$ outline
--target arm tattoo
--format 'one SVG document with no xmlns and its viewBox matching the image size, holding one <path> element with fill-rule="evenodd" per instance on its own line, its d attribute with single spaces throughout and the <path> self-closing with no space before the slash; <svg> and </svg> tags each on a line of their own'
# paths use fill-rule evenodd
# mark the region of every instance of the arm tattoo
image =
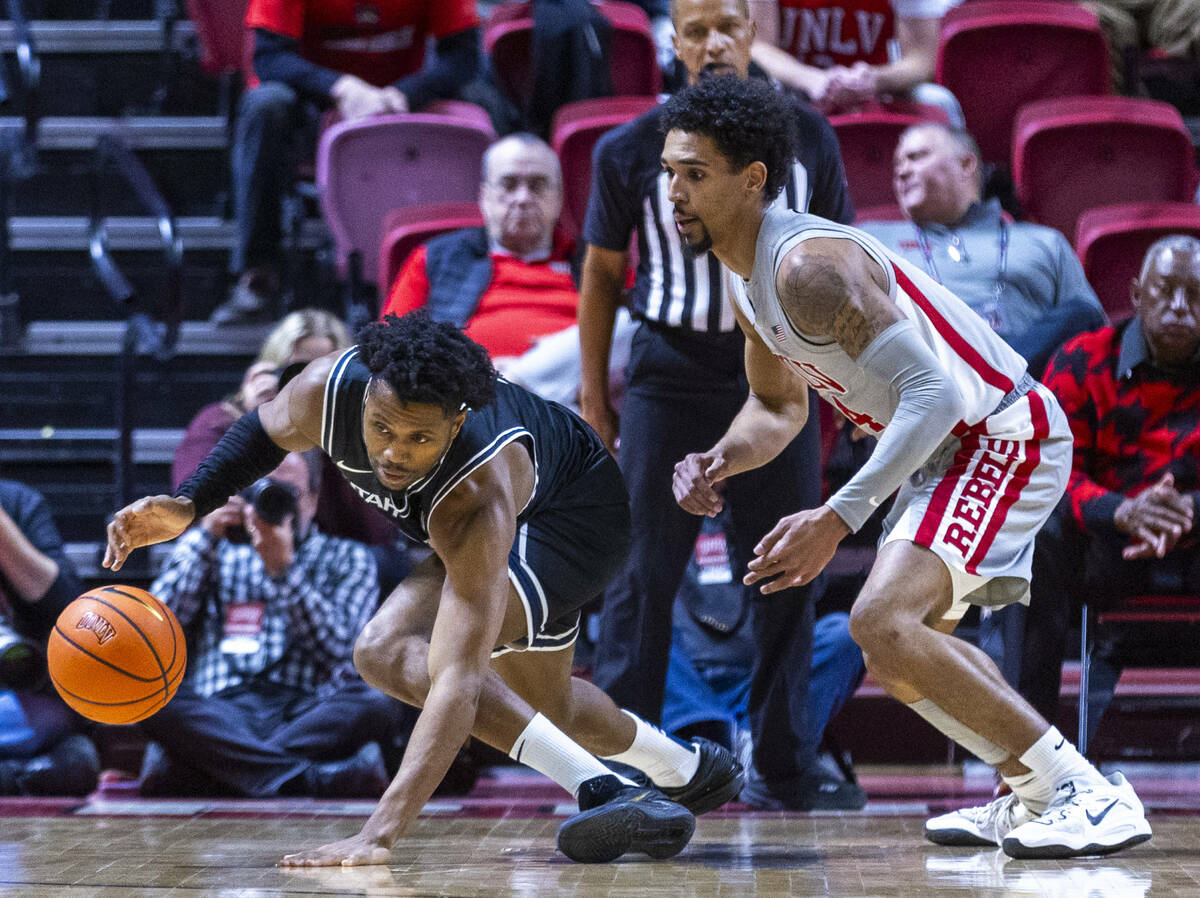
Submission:
<svg viewBox="0 0 1200 898">
<path fill-rule="evenodd" d="M 896 320 L 894 310 L 863 297 L 857 301 L 853 293 L 863 294 L 861 290 L 853 291 L 836 264 L 830 260 L 819 256 L 810 256 L 788 272 L 780 299 L 784 312 L 803 334 L 831 336 L 851 358 L 857 359 L 874 338 Z"/>
</svg>

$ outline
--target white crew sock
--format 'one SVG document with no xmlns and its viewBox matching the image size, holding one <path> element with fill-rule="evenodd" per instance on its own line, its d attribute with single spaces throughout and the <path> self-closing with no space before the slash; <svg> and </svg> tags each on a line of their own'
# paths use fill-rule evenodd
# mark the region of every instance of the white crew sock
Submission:
<svg viewBox="0 0 1200 898">
<path fill-rule="evenodd" d="M 1010 757 L 1010 753 L 963 725 L 929 699 L 922 699 L 916 702 L 908 704 L 908 707 L 941 732 L 988 764 L 994 767 L 1002 763 Z"/>
<path fill-rule="evenodd" d="M 1013 776 L 1002 776 L 1002 779 L 1030 812 L 1040 816 L 1047 808 L 1055 793 L 1053 788 L 1047 790 L 1044 782 L 1031 772 Z"/>
<path fill-rule="evenodd" d="M 1030 800 L 1021 792 L 1014 790 L 1031 811 L 1042 813 L 1052 800 L 1059 787 L 1068 780 L 1081 779 L 1098 786 L 1108 785 L 1101 773 L 1053 726 L 1019 757 L 1020 762 L 1030 770 L 1032 779 L 1022 785 L 1022 790 L 1029 790 Z M 1025 777 L 1016 777 L 1012 779 L 1025 779 Z M 1045 805 L 1039 809 L 1038 804 Z"/>
<path fill-rule="evenodd" d="M 696 773 L 700 758 L 699 750 L 694 746 L 673 737 L 627 710 L 622 711 L 636 723 L 636 731 L 632 745 L 624 751 L 604 758 L 634 767 L 643 772 L 659 787 L 676 788 L 686 785 Z"/>
<path fill-rule="evenodd" d="M 540 713 L 536 713 L 517 739 L 508 754 L 513 760 L 526 765 L 550 778 L 576 797 L 582 783 L 595 777 L 606 775 L 616 775 L 596 758 L 570 739 L 567 735 Z M 618 776 L 625 785 L 636 785 L 629 780 Z"/>
</svg>

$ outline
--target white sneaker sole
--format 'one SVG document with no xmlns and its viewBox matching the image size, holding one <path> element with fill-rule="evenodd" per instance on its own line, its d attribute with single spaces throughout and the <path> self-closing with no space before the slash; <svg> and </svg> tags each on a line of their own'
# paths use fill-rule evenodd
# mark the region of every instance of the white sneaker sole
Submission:
<svg viewBox="0 0 1200 898">
<path fill-rule="evenodd" d="M 1140 824 L 1133 827 L 1133 832 L 1125 838 L 1115 842 L 1091 842 L 1078 848 L 1064 844 L 1025 845 L 1011 836 L 1005 838 L 1002 846 L 1005 854 L 1014 859 L 1061 859 L 1086 856 L 1106 855 L 1129 848 L 1149 840 L 1152 834 L 1149 824 L 1143 819 Z"/>
</svg>

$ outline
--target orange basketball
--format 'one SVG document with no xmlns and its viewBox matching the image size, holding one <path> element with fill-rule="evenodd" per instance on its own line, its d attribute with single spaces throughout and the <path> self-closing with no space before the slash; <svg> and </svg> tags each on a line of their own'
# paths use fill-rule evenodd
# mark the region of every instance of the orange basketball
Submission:
<svg viewBox="0 0 1200 898">
<path fill-rule="evenodd" d="M 181 628 L 173 612 L 152 594 L 136 587 L 113 585 L 90 590 L 69 604 L 60 615 L 48 641 L 47 658 L 52 683 L 68 705 L 87 718 L 107 724 L 129 724 L 151 716 L 169 702 L 181 682 L 186 665 L 186 647 Z"/>
</svg>

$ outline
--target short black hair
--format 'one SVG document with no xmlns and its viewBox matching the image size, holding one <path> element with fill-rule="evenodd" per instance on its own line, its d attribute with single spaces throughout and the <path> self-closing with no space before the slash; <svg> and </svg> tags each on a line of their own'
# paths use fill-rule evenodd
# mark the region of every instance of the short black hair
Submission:
<svg viewBox="0 0 1200 898">
<path fill-rule="evenodd" d="M 494 399 L 497 373 L 486 350 L 451 323 L 434 321 L 425 312 L 417 311 L 399 317 L 393 314 L 385 317 L 383 321 L 366 324 L 358 333 L 356 339 L 361 359 L 373 376 L 388 384 L 400 402 L 428 404 L 441 407 L 447 416 L 455 415 L 464 408 L 478 409 L 487 406 Z"/>
<path fill-rule="evenodd" d="M 722 75 L 701 78 L 694 84 L 675 94 L 665 103 L 661 123 L 663 134 L 675 129 L 710 137 L 735 170 L 741 170 L 754 161 L 761 161 L 767 169 L 764 202 L 774 201 L 786 183 L 792 163 L 796 157 L 798 108 L 795 100 L 760 79 Z"/>
</svg>

